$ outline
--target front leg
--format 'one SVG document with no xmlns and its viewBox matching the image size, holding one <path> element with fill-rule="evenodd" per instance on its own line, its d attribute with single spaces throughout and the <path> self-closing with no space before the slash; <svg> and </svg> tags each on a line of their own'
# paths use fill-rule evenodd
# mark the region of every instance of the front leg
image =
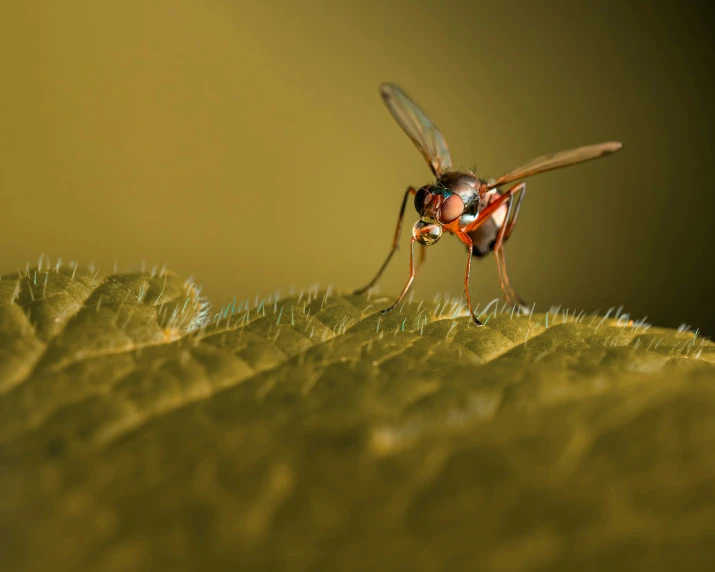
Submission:
<svg viewBox="0 0 715 572">
<path fill-rule="evenodd" d="M 381 276 L 398 247 L 400 234 L 405 210 L 408 197 L 416 194 L 416 189 L 409 186 L 405 192 L 399 214 L 392 246 L 390 251 L 386 259 L 375 276 L 367 285 L 362 288 L 358 289 L 353 292 L 354 295 L 358 295 L 363 293 L 373 286 Z"/>
<path fill-rule="evenodd" d="M 472 240 L 466 233 L 459 231 L 455 233 L 459 239 L 467 246 L 468 252 L 468 257 L 464 283 L 466 298 L 470 313 L 470 315 L 477 326 L 482 326 L 482 324 L 475 315 L 470 296 L 469 287 L 473 246 Z"/>
<path fill-rule="evenodd" d="M 413 236 L 410 243 L 410 275 L 406 284 L 402 292 L 395 302 L 388 308 L 381 310 L 381 314 L 386 314 L 393 310 L 400 302 L 404 297 L 408 291 L 415 277 L 416 273 L 416 269 L 414 261 L 414 249 L 415 237 Z"/>
<path fill-rule="evenodd" d="M 525 304 L 516 294 L 510 284 L 506 270 L 506 266 L 503 243 L 505 238 L 513 231 L 525 191 L 526 185 L 523 181 L 513 186 L 479 212 L 476 219 L 461 229 L 461 233 L 467 234 L 474 231 L 491 218 L 504 203 L 508 202 L 508 213 L 499 231 L 493 248 L 500 278 L 500 285 L 507 301 L 516 305 L 521 313 L 527 313 L 528 309 Z M 516 203 L 512 208 L 512 201 L 516 195 Z"/>
</svg>

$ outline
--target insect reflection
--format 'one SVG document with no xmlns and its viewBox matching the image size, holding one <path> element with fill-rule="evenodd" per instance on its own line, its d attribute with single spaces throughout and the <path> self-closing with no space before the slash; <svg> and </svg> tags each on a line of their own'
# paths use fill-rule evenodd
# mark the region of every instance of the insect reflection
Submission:
<svg viewBox="0 0 715 572">
<path fill-rule="evenodd" d="M 526 190 L 526 183 L 520 182 L 506 189 L 500 189 L 503 185 L 550 170 L 597 158 L 619 150 L 623 144 L 614 142 L 591 145 L 537 158 L 495 179 L 481 179 L 470 171 L 453 171 L 451 157 L 443 136 L 422 110 L 396 84 L 384 83 L 380 85 L 380 93 L 390 112 L 427 161 L 436 180 L 418 189 L 408 187 L 403 198 L 392 247 L 385 261 L 369 284 L 353 293 L 361 294 L 374 285 L 381 276 L 397 248 L 408 198 L 414 195 L 414 205 L 421 218 L 414 225 L 410 242 L 410 275 L 401 294 L 392 306 L 381 311 L 384 315 L 395 308 L 407 293 L 424 258 L 425 247 L 436 243 L 445 231 L 455 235 L 468 248 L 467 267 L 464 277 L 464 289 L 470 314 L 477 325 L 482 326 L 475 314 L 469 294 L 469 280 L 473 257 L 481 258 L 493 251 L 499 273 L 499 283 L 508 303 L 516 305 L 520 312 L 527 312 L 526 304 L 516 294 L 509 281 L 504 254 L 504 244 L 514 231 Z M 422 245 L 419 264 L 415 264 L 415 241 Z"/>
</svg>

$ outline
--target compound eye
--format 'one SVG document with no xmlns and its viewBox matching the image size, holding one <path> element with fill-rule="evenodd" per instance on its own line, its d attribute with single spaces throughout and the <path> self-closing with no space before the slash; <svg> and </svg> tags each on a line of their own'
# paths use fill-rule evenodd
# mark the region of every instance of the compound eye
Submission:
<svg viewBox="0 0 715 572">
<path fill-rule="evenodd" d="M 424 186 L 416 192 L 414 201 L 414 205 L 417 212 L 421 214 L 427 204 L 431 202 L 433 198 L 432 194 Z"/>
<path fill-rule="evenodd" d="M 459 218 L 464 212 L 464 203 L 460 195 L 452 194 L 442 203 L 439 217 L 439 221 L 444 224 L 447 224 Z"/>
</svg>

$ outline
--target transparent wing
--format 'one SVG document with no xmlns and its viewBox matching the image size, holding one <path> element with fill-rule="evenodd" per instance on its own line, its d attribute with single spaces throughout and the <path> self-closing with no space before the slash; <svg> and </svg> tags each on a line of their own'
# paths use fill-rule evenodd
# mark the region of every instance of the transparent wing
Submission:
<svg viewBox="0 0 715 572">
<path fill-rule="evenodd" d="M 530 176 L 546 171 L 598 158 L 616 151 L 622 148 L 621 142 L 608 142 L 600 144 L 582 147 L 549 155 L 539 157 L 517 168 L 493 181 L 490 181 L 489 188 L 494 188 L 512 181 Z"/>
<path fill-rule="evenodd" d="M 437 178 L 450 169 L 452 165 L 451 157 L 446 144 L 442 135 L 436 127 L 422 110 L 396 85 L 389 83 L 384 83 L 379 86 L 381 95 L 392 115 L 415 144 L 430 165 L 433 172 Z"/>
</svg>

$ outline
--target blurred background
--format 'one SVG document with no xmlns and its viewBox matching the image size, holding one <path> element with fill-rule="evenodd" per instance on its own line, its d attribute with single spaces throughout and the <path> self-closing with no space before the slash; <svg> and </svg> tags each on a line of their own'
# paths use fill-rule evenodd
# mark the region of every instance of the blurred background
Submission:
<svg viewBox="0 0 715 572">
<path fill-rule="evenodd" d="M 591 311 L 622 305 L 633 316 L 663 326 L 687 325 L 715 335 L 713 260 L 713 78 L 712 21 L 704 3 L 595 0 L 361 2 L 185 0 L 100 2 L 96 1 L 38 1 L 0 4 L 0 118 L 0 272 L 9 272 L 42 254 L 96 264 L 105 272 L 157 264 L 194 278 L 218 307 L 231 299 L 320 284 L 341 290 L 362 286 L 371 278 L 387 254 L 404 188 L 431 182 L 428 166 L 382 105 L 376 86 L 386 79 L 400 84 L 428 113 L 447 138 L 456 166 L 476 167 L 480 177 L 496 176 L 540 154 L 608 140 L 622 140 L 625 149 L 611 157 L 530 178 L 518 227 L 506 247 L 511 282 L 522 297 L 544 311 L 552 304 Z M 415 295 L 460 294 L 466 251 L 449 236 L 428 251 L 427 263 L 415 286 Z M 379 285 L 381 293 L 398 293 L 407 277 L 409 229 L 418 216 L 410 206 L 403 231 L 403 246 Z M 472 296 L 484 304 L 501 293 L 492 256 L 473 267 Z"/>
</svg>

